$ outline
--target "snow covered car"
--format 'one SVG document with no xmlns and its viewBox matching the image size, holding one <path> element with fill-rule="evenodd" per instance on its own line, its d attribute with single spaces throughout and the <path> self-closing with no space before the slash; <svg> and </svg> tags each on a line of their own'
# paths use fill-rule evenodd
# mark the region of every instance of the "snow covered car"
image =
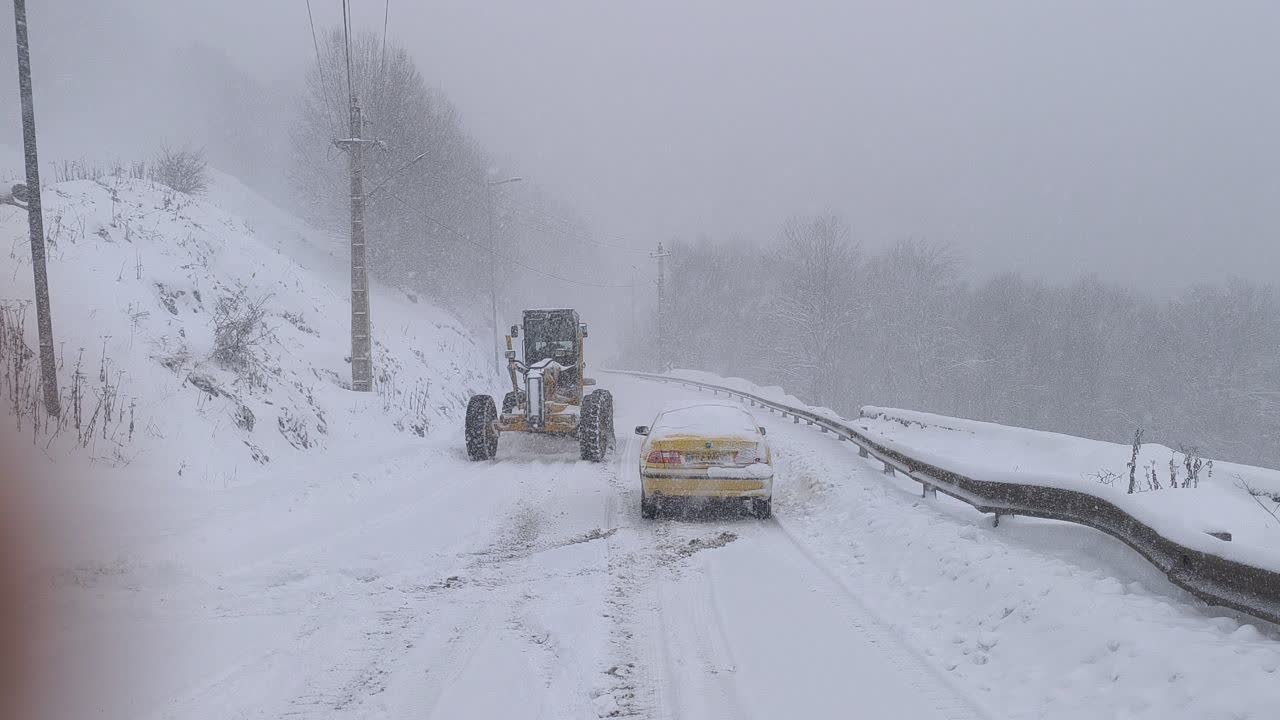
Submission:
<svg viewBox="0 0 1280 720">
<path fill-rule="evenodd" d="M 764 428 L 757 425 L 752 415 L 740 406 L 720 403 L 704 403 L 676 407 L 662 411 L 650 426 L 637 426 L 634 432 L 646 438 L 640 451 L 641 513 L 644 518 L 654 518 L 665 501 L 677 498 L 739 499 L 749 503 L 752 513 L 761 519 L 771 516 L 772 483 L 774 474 L 770 449 L 766 440 Z"/>
</svg>

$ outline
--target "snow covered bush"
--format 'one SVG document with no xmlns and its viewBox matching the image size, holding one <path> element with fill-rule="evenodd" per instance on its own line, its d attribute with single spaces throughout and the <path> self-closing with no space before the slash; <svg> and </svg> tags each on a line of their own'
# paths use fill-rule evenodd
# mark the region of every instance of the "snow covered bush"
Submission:
<svg viewBox="0 0 1280 720">
<path fill-rule="evenodd" d="M 259 386 L 264 383 L 264 366 L 263 347 L 274 339 L 272 331 L 266 322 L 267 312 L 265 306 L 269 296 L 251 300 L 245 287 L 241 286 L 234 292 L 219 298 L 214 311 L 214 342 L 212 357 L 219 365 L 236 373 L 240 380 L 247 382 L 250 387 Z"/>
<path fill-rule="evenodd" d="M 208 187 L 208 163 L 203 149 L 195 150 L 190 149 L 174 150 L 167 148 L 162 148 L 153 161 L 150 173 L 150 179 L 179 192 L 194 195 L 204 194 Z"/>
</svg>

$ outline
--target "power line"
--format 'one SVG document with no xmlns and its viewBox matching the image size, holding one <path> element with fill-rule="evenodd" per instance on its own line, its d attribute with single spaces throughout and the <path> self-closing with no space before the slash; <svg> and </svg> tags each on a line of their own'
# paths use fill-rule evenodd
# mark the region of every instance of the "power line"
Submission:
<svg viewBox="0 0 1280 720">
<path fill-rule="evenodd" d="M 388 195 L 395 199 L 407 209 L 417 213 L 422 217 L 459 239 L 497 257 L 497 251 L 473 240 L 469 236 L 448 224 L 433 217 L 422 210 L 411 205 L 396 193 L 388 191 Z M 554 274 L 507 257 L 505 261 L 539 275 L 570 284 L 588 287 L 616 289 L 623 289 L 645 285 L 641 283 L 613 284 L 596 283 L 569 278 Z"/>
<path fill-rule="evenodd" d="M 644 255 L 648 255 L 652 251 L 627 245 L 610 243 L 594 239 L 568 227 L 570 222 L 562 218 L 558 218 L 517 200 L 508 198 L 505 203 L 522 209 L 530 221 L 526 224 L 560 237 L 586 245 L 591 245 Z M 462 173 L 440 172 L 437 176 L 460 183 L 466 183 L 484 189 L 487 181 Z"/>
<path fill-rule="evenodd" d="M 389 15 L 389 0 L 385 0 L 384 9 L 384 28 L 381 52 L 380 69 L 380 75 L 385 73 L 386 59 L 386 45 Z"/>
<path fill-rule="evenodd" d="M 324 105 L 325 113 L 333 123 L 336 135 L 336 128 L 340 127 L 340 122 L 333 115 L 334 109 L 328 101 L 328 90 L 329 86 L 316 33 L 310 0 L 306 0 L 306 5 L 309 25 L 317 62 L 317 70 L 320 80 L 322 95 L 322 104 Z"/>
<path fill-rule="evenodd" d="M 559 235 L 564 238 L 577 241 L 581 243 L 641 254 L 649 254 L 649 250 L 624 245 L 608 243 L 590 238 L 565 226 L 570 223 L 562 218 L 548 218 L 527 204 L 516 200 L 508 199 L 507 203 L 523 209 L 530 218 L 540 222 L 532 223 L 537 227 L 548 232 Z M 485 187 L 485 181 L 466 175 L 452 175 L 453 179 L 472 183 L 481 187 Z"/>
<path fill-rule="evenodd" d="M 317 68 L 321 79 L 322 85 L 327 85 L 325 78 L 324 68 L 318 43 L 310 0 L 306 0 L 306 6 L 311 35 L 315 52 L 317 63 Z"/>
<path fill-rule="evenodd" d="M 556 221 L 540 215 L 534 210 L 526 205 L 512 201 L 510 202 L 523 210 L 528 224 L 534 227 L 578 243 L 646 255 L 649 251 L 627 246 L 613 244 L 593 239 L 556 223 Z"/>
<path fill-rule="evenodd" d="M 376 102 L 378 111 L 385 110 L 387 103 L 385 97 L 387 93 L 386 62 L 387 41 L 389 17 L 389 4 L 390 0 L 384 0 L 384 24 L 377 82 L 377 95 Z"/>
<path fill-rule="evenodd" d="M 641 254 L 646 254 L 650 251 L 627 245 L 610 243 L 587 237 L 579 232 L 570 228 L 570 221 L 564 219 L 534 208 L 525 203 L 515 200 L 508 200 L 509 203 L 521 208 L 531 217 L 541 221 L 548 231 L 559 232 L 566 237 L 578 240 L 587 244 Z"/>
</svg>

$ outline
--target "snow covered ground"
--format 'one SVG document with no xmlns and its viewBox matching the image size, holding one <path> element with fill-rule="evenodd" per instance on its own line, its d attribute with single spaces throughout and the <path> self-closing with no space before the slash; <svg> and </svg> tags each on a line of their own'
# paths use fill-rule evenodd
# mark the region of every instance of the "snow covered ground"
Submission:
<svg viewBox="0 0 1280 720">
<path fill-rule="evenodd" d="M 102 706 L 113 716 L 165 718 L 284 717 L 594 718 L 599 717 L 844 717 L 852 706 L 913 718 L 980 717 L 939 668 L 899 641 L 844 583 L 781 526 L 730 514 L 650 523 L 638 518 L 637 442 L 624 436 L 613 460 L 600 465 L 578 461 L 574 443 L 504 437 L 496 463 L 467 462 L 458 433 L 441 436 L 281 472 L 269 494 L 252 487 L 230 488 L 216 510 L 172 518 L 166 534 L 132 541 L 110 568 L 82 568 L 63 578 L 64 613 L 76 628 L 95 628 L 101 647 L 130 647 L 126 661 L 95 677 L 89 693 L 61 698 L 68 716 Z M 639 382 L 602 379 L 620 398 L 619 422 L 646 422 L 672 396 Z"/>
<path fill-rule="evenodd" d="M 468 463 L 458 432 L 412 442 L 403 437 L 278 473 L 269 489 L 242 486 L 217 493 L 217 502 L 175 506 L 165 533 L 121 544 L 114 564 L 70 570 L 59 578 L 68 627 L 91 631 L 118 659 L 77 694 L 60 698 L 71 716 L 102 708 L 107 716 L 155 718 L 284 717 L 590 718 L 616 716 L 689 718 L 870 717 L 1115 718 L 1267 718 L 1280 701 L 1280 640 L 1274 632 L 1204 606 L 1170 585 L 1135 553 L 1094 530 L 1045 521 L 1011 519 L 992 530 L 987 519 L 946 498 L 922 500 L 914 483 L 891 477 L 830 436 L 762 414 L 778 463 L 774 522 L 727 514 L 640 521 L 635 437 L 622 436 L 616 457 L 602 466 L 578 461 L 574 444 L 503 437 L 497 462 Z M 600 383 L 615 393 L 619 428 L 648 423 L 659 408 L 696 393 L 606 374 Z"/>
<path fill-rule="evenodd" d="M 79 290 L 55 304 L 55 326 L 70 348 L 103 342 L 123 395 L 139 400 L 133 438 L 116 422 L 107 438 L 84 444 L 69 430 L 38 454 L 57 476 L 46 480 L 44 517 L 78 541 L 33 578 L 58 621 L 43 646 L 44 662 L 69 679 L 48 698 L 50 717 L 153 718 L 651 718 L 1269 718 L 1280 705 L 1280 635 L 1209 607 L 1177 590 L 1130 549 L 1091 529 L 1014 517 L 993 530 L 987 519 L 946 498 L 922 500 L 914 483 L 885 476 L 845 442 L 763 414 L 777 469 L 773 521 L 728 513 L 640 520 L 637 436 L 620 435 L 618 452 L 604 465 L 578 461 L 576 444 L 503 436 L 496 462 L 466 461 L 459 412 L 467 392 L 489 385 L 484 355 L 447 314 L 392 289 L 378 289 L 373 300 L 387 386 L 404 392 L 356 396 L 340 387 L 347 371 L 344 249 L 221 177 L 207 202 L 179 201 L 146 184 L 64 184 L 49 194 L 51 216 L 63 215 L 50 270 L 54 283 Z M 252 298 L 268 295 L 275 339 L 263 347 L 264 385 L 212 360 L 212 305 L 243 284 Z M 599 383 L 614 392 L 618 429 L 645 424 L 670 403 L 708 398 L 693 391 L 605 373 Z M 3 278 L 4 298 L 30 293 L 17 214 L 0 209 L 0 233 L 13 240 L 14 269 Z M 257 419 L 250 429 L 235 421 L 242 405 Z"/>
</svg>

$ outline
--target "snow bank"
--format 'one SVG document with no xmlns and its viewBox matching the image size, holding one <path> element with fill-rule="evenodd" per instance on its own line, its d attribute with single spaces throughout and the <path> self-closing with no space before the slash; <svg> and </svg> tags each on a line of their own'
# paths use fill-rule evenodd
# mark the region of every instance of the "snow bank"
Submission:
<svg viewBox="0 0 1280 720">
<path fill-rule="evenodd" d="M 345 241 L 313 229 L 227 176 L 215 173 L 207 199 L 195 199 L 147 181 L 114 178 L 53 184 L 43 190 L 54 329 L 64 405 L 73 406 L 72 391 L 81 394 L 81 432 L 69 420 L 45 451 L 55 459 L 69 456 L 170 482 L 208 486 L 247 483 L 298 457 L 390 435 L 424 436 L 440 428 L 455 431 L 469 395 L 492 386 L 485 356 L 454 317 L 412 294 L 374 284 L 371 288 L 376 393 L 349 392 L 349 274 Z M 17 308 L 33 296 L 25 212 L 0 207 L 0 235 L 11 248 L 11 270 L 0 279 L 0 296 L 14 317 L 25 314 L 26 343 L 36 347 L 34 308 Z M 264 318 L 251 329 L 249 347 L 237 358 L 216 357 L 215 326 L 220 313 L 239 314 L 260 305 Z M 109 423 L 103 410 L 91 435 L 83 437 L 90 415 L 103 409 L 102 394 L 116 393 Z"/>
<path fill-rule="evenodd" d="M 1196 487 L 1180 487 L 1187 479 L 1184 454 L 1158 444 L 1144 444 L 1138 457 L 1137 492 L 1128 494 L 1128 467 L 1132 451 L 1131 446 L 933 414 L 868 406 L 854 426 L 873 440 L 918 460 L 982 481 L 1030 484 L 1082 492 L 1107 500 L 1174 542 L 1194 549 L 1280 572 L 1280 523 L 1259 505 L 1275 509 L 1277 502 L 1266 496 L 1252 497 L 1242 486 L 1280 497 L 1280 471 L 1217 461 L 1201 471 Z M 1151 489 L 1148 478 L 1153 466 L 1162 489 Z M 1230 543 L 1214 537 L 1210 533 L 1231 532 Z M 1170 461 L 1179 487 L 1172 487 Z"/>
<path fill-rule="evenodd" d="M 813 413 L 835 420 L 842 420 L 841 416 L 832 409 L 818 406 L 811 406 L 777 386 L 759 386 L 745 379 L 734 377 L 723 377 L 704 371 L 676 369 L 665 374 L 672 377 L 711 384 L 755 395 L 763 399 L 800 408 L 804 408 Z"/>
</svg>

